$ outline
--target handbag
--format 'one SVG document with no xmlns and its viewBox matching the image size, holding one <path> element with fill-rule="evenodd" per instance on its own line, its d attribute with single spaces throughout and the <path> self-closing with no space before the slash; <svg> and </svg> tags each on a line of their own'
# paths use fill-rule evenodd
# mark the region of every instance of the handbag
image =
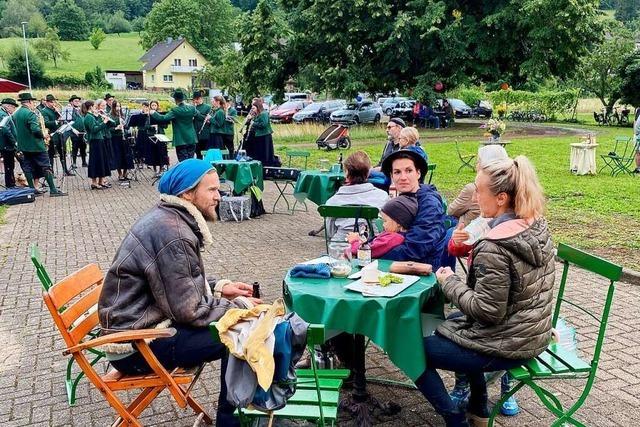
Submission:
<svg viewBox="0 0 640 427">
<path fill-rule="evenodd" d="M 250 218 L 251 206 L 251 199 L 247 196 L 222 196 L 219 208 L 219 214 L 221 221 L 232 221 L 239 222 Z"/>
</svg>

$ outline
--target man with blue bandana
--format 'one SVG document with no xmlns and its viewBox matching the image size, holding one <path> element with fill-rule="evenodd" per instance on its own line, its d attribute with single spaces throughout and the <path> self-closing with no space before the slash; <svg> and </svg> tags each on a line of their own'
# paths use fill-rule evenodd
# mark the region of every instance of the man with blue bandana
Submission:
<svg viewBox="0 0 640 427">
<path fill-rule="evenodd" d="M 173 337 L 157 339 L 151 342 L 150 346 L 158 360 L 170 371 L 177 367 L 192 368 L 204 362 L 222 359 L 221 386 L 216 423 L 217 427 L 238 425 L 233 416 L 234 408 L 227 402 L 224 376 L 227 354 L 224 345 L 212 341 L 208 326 L 211 322 L 216 321 L 230 308 L 249 308 L 261 301 L 251 298 L 253 288 L 248 284 L 226 280 L 216 280 L 206 274 L 200 250 L 214 241 L 205 220 L 215 220 L 215 209 L 220 199 L 218 175 L 210 163 L 196 159 L 189 159 L 181 162 L 164 173 L 157 186 L 162 196 L 160 203 L 142 216 L 132 227 L 123 241 L 105 278 L 98 305 L 98 313 L 104 335 L 124 330 L 173 327 L 178 331 Z M 151 371 L 141 354 L 129 344 L 109 344 L 105 350 L 112 365 L 121 372 L 130 375 L 147 373 Z"/>
</svg>

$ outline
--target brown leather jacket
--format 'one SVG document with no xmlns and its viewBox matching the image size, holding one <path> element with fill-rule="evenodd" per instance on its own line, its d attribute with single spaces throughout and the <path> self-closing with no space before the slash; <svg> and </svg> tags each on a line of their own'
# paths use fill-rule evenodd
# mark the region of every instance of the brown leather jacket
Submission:
<svg viewBox="0 0 640 427">
<path fill-rule="evenodd" d="M 177 197 L 163 195 L 160 203 L 145 214 L 134 224 L 122 243 L 105 278 L 98 305 L 98 312 L 101 325 L 105 333 L 121 330 L 152 328 L 173 323 L 198 327 L 205 327 L 217 320 L 230 308 L 246 308 L 251 305 L 247 300 L 237 298 L 232 301 L 221 298 L 215 298 L 212 291 L 215 281 L 206 277 L 200 251 L 206 243 L 210 244 L 212 239 L 204 218 L 193 205 Z"/>
<path fill-rule="evenodd" d="M 487 236 L 473 247 L 472 262 L 466 283 L 456 275 L 449 276 L 442 287 L 444 293 L 460 310 L 464 316 L 446 321 L 438 327 L 437 332 L 462 346 L 484 354 L 513 359 L 524 359 L 536 356 L 545 350 L 551 339 L 551 316 L 553 305 L 553 290 L 555 273 L 554 250 L 547 224 L 543 218 L 528 225 L 525 220 L 515 219 L 501 224 L 492 229 Z"/>
</svg>

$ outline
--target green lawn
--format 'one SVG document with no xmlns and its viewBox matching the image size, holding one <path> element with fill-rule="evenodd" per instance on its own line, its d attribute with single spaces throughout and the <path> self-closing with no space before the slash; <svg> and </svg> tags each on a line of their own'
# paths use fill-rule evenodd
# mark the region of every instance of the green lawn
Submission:
<svg viewBox="0 0 640 427">
<path fill-rule="evenodd" d="M 630 268 L 640 271 L 640 177 L 623 176 L 611 177 L 605 174 L 594 176 L 575 176 L 569 172 L 569 144 L 578 140 L 578 135 L 544 136 L 524 136 L 516 124 L 510 124 L 505 137 L 514 141 L 507 149 L 511 156 L 523 154 L 530 158 L 536 167 L 548 200 L 547 213 L 555 241 L 569 243 L 592 251 L 615 260 Z M 457 173 L 460 162 L 457 156 L 454 140 L 458 138 L 463 141 L 460 146 L 467 154 L 476 151 L 483 132 L 474 125 L 461 125 L 450 130 L 421 130 L 421 139 L 431 162 L 437 164 L 433 182 L 449 199 L 454 198 L 464 184 L 474 179 L 474 173 L 469 168 Z M 315 148 L 315 140 L 320 133 L 315 132 L 296 140 L 276 137 L 286 132 L 281 125 L 275 125 L 276 152 L 286 162 L 286 148 L 306 147 L 311 153 L 309 168 L 317 168 L 319 159 L 327 159 L 332 163 L 337 162 L 339 151 L 324 151 Z M 355 144 L 350 151 L 343 151 L 345 157 L 356 149 L 361 149 L 369 153 L 374 163 L 379 160 L 385 141 L 383 128 L 370 128 L 351 132 Z M 632 136 L 631 128 L 616 128 L 573 125 L 589 132 L 597 132 L 598 153 L 607 153 L 613 149 L 612 139 L 617 135 Z M 598 157 L 598 167 L 603 163 Z M 359 138 L 359 132 L 367 137 Z"/>
<path fill-rule="evenodd" d="M 126 33 L 119 36 L 115 34 L 109 34 L 98 50 L 93 49 L 89 41 L 62 41 L 63 47 L 70 51 L 70 61 L 58 63 L 58 68 L 54 68 L 53 62 L 46 62 L 46 73 L 50 75 L 69 75 L 84 76 L 85 72 L 99 65 L 104 70 L 108 69 L 129 70 L 139 70 L 142 64 L 138 60 L 145 52 L 138 43 L 139 39 L 138 33 Z M 22 38 L 5 38 L 0 40 L 0 49 L 5 50 L 10 46 L 16 43 L 23 47 Z"/>
</svg>

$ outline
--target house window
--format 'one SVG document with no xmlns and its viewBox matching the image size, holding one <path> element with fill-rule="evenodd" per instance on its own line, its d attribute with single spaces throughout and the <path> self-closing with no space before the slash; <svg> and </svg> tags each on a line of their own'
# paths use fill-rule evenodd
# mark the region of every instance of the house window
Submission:
<svg viewBox="0 0 640 427">
<path fill-rule="evenodd" d="M 189 59 L 189 66 L 193 67 L 197 67 L 198 66 L 197 63 L 197 59 Z"/>
<path fill-rule="evenodd" d="M 166 82 L 173 82 L 173 76 L 171 75 L 163 75 L 163 81 Z"/>
<path fill-rule="evenodd" d="M 174 66 L 181 66 L 181 59 L 177 58 L 175 58 L 174 61 Z"/>
<path fill-rule="evenodd" d="M 154 82 L 155 78 L 154 77 L 156 76 L 152 75 L 151 76 L 151 82 Z"/>
</svg>

